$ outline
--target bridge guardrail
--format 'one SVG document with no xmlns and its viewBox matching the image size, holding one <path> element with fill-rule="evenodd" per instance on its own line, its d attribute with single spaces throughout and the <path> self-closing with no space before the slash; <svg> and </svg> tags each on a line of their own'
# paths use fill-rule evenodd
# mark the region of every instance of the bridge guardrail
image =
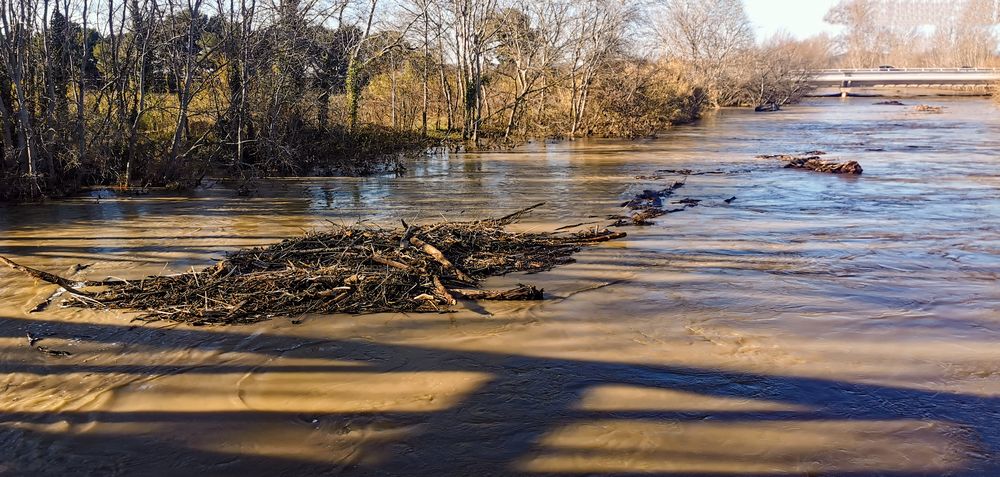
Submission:
<svg viewBox="0 0 1000 477">
<path fill-rule="evenodd" d="M 866 68 L 862 69 L 830 69 L 812 70 L 806 71 L 806 73 L 819 74 L 840 74 L 863 73 L 885 73 L 890 72 L 911 73 L 918 73 L 922 72 L 933 73 L 1000 73 L 1000 68 Z"/>
</svg>

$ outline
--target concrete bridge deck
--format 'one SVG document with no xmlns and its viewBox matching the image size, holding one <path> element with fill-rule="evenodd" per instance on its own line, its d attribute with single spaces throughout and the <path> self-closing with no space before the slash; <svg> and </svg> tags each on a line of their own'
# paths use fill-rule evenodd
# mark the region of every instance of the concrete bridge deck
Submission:
<svg viewBox="0 0 1000 477">
<path fill-rule="evenodd" d="M 845 96 L 856 93 L 860 89 L 913 88 L 932 88 L 965 91 L 975 90 L 985 92 L 1000 83 L 1000 69 L 968 68 L 876 68 L 874 69 L 851 69 L 819 70 L 811 72 L 811 84 L 817 88 L 839 88 L 840 95 Z"/>
</svg>

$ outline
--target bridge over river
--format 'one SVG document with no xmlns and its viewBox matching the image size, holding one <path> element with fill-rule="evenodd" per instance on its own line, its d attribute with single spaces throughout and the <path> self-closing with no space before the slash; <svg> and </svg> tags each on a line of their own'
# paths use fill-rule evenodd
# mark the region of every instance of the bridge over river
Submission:
<svg viewBox="0 0 1000 477">
<path fill-rule="evenodd" d="M 873 69 L 845 69 L 819 70 L 812 72 L 811 82 L 817 89 L 817 95 L 832 95 L 838 93 L 842 96 L 871 94 L 900 93 L 908 92 L 912 94 L 927 93 L 933 91 L 964 94 L 973 93 L 986 93 L 1000 82 L 1000 69 L 968 68 L 877 68 Z"/>
</svg>

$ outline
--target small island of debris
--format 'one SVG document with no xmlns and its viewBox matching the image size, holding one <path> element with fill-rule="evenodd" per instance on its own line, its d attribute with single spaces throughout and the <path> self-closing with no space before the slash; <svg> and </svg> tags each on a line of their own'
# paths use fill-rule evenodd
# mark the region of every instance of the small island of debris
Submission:
<svg viewBox="0 0 1000 477">
<path fill-rule="evenodd" d="M 58 285 L 68 292 L 66 306 L 133 311 L 142 313 L 137 319 L 148 321 L 165 320 L 203 325 L 251 323 L 276 317 L 318 313 L 430 312 L 446 310 L 457 303 L 456 297 L 474 300 L 541 300 L 542 290 L 525 284 L 510 290 L 482 290 L 479 283 L 485 278 L 523 271 L 537 272 L 574 261 L 572 257 L 582 246 L 626 237 L 626 233 L 597 229 L 571 234 L 545 233 L 513 233 L 504 229 L 541 203 L 498 219 L 418 225 L 406 225 L 402 228 L 382 228 L 366 225 L 342 226 L 289 239 L 267 247 L 238 250 L 203 271 L 130 280 L 113 280 L 79 283 L 0 258 L 0 262 L 40 280 Z"/>
<path fill-rule="evenodd" d="M 827 153 L 820 151 L 810 151 L 801 155 L 784 154 L 770 155 L 761 155 L 755 156 L 759 159 L 771 159 L 780 160 L 786 162 L 784 168 L 796 168 L 828 173 L 859 175 L 863 173 L 863 169 L 860 164 L 856 161 L 837 162 L 821 160 L 820 156 Z"/>
</svg>

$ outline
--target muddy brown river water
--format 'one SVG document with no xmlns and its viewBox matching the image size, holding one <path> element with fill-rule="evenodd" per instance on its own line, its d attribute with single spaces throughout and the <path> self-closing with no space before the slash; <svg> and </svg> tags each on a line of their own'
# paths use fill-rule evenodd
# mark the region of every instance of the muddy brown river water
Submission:
<svg viewBox="0 0 1000 477">
<path fill-rule="evenodd" d="M 535 230 L 602 219 L 634 193 L 679 179 L 637 180 L 665 169 L 723 172 L 690 176 L 676 197 L 702 199 L 700 206 L 661 218 L 652 227 L 629 229 L 629 239 L 585 250 L 576 263 L 541 274 L 494 279 L 491 287 L 526 282 L 546 288 L 545 302 L 474 305 L 451 314 L 288 317 L 250 326 L 210 327 L 133 323 L 127 314 L 55 307 L 40 313 L 29 312 L 55 288 L 0 270 L 0 475 L 778 475 L 999 475 L 1000 464 L 1000 111 L 986 99 L 926 100 L 947 106 L 943 114 L 921 114 L 863 99 L 824 99 L 770 115 L 730 110 L 651 140 L 533 144 L 508 152 L 437 156 L 414 163 L 403 177 L 284 180 L 246 200 L 219 186 L 186 196 L 88 197 L 36 206 L 0 208 L 0 253 L 24 264 L 83 279 L 128 278 L 205 266 L 229 249 L 262 244 L 333 222 L 455 219 L 499 215 L 542 200 L 548 204 L 517 227 Z M 853 178 L 785 169 L 753 155 L 811 150 L 860 161 L 866 174 Z M 72 354 L 54 357 L 29 346 L 28 333 L 43 347 Z"/>
</svg>

